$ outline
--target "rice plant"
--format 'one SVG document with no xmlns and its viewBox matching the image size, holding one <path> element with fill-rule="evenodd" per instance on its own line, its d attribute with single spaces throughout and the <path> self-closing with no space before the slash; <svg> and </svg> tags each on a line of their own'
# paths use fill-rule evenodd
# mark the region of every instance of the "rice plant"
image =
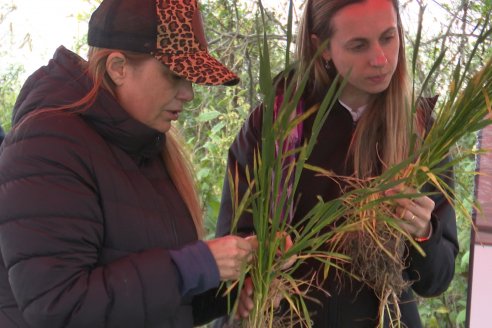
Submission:
<svg viewBox="0 0 492 328">
<path fill-rule="evenodd" d="M 327 249 L 322 247 L 336 234 L 321 229 L 331 224 L 343 214 L 343 201 L 320 202 L 306 216 L 301 222 L 295 225 L 290 225 L 290 216 L 294 207 L 294 195 L 305 162 L 313 148 L 316 137 L 340 91 L 343 87 L 343 81 L 335 81 L 321 104 L 301 114 L 297 110 L 309 75 L 295 72 L 295 78 L 289 78 L 289 73 L 294 71 L 290 62 L 289 49 L 292 38 L 292 0 L 289 7 L 287 40 L 284 77 L 274 83 L 269 58 L 269 48 L 265 34 L 259 37 L 260 57 L 260 89 L 264 96 L 261 144 L 255 151 L 253 167 L 246 170 L 249 186 L 247 191 L 240 200 L 237 193 L 237 177 L 235 172 L 229 172 L 229 183 L 235 210 L 232 227 L 233 233 L 237 222 L 244 210 L 251 211 L 258 245 L 256 257 L 252 264 L 244 270 L 243 278 L 237 282 L 238 288 L 242 286 L 246 274 L 252 279 L 254 290 L 253 296 L 255 306 L 248 319 L 239 324 L 244 327 L 290 327 L 296 324 L 301 326 L 310 327 L 310 315 L 304 300 L 307 291 L 311 288 L 320 288 L 308 277 L 304 279 L 295 279 L 292 274 L 306 258 L 314 258 L 325 264 L 326 274 L 332 265 L 337 265 L 335 261 L 348 261 L 345 256 L 332 252 L 336 244 Z M 293 133 L 300 122 L 312 115 L 316 115 L 312 134 L 302 146 L 294 147 Z M 276 309 L 278 299 L 283 299 L 289 309 L 280 313 Z M 264 13 L 261 1 L 258 1 L 260 25 L 264 24 Z M 283 99 L 275 98 L 277 88 L 283 88 Z M 295 241 L 292 245 L 287 242 L 291 236 Z"/>
</svg>

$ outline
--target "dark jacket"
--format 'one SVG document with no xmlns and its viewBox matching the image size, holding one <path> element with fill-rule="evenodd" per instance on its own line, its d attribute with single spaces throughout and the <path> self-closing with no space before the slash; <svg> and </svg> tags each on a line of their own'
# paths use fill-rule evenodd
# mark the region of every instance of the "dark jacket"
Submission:
<svg viewBox="0 0 492 328">
<path fill-rule="evenodd" d="M 5 136 L 5 134 L 3 129 L 0 125 L 0 146 L 1 144 L 2 143 Z"/>
<path fill-rule="evenodd" d="M 436 206 L 432 218 L 433 231 L 432 238 L 420 244 L 427 256 L 423 257 L 409 244 L 408 267 L 402 274 L 406 280 L 415 281 L 410 288 L 420 296 L 433 296 L 438 295 L 446 290 L 454 275 L 454 263 L 458 250 L 456 223 L 453 209 L 443 197 L 435 197 Z M 332 270 L 322 286 L 331 296 L 312 288 L 310 295 L 321 301 L 322 305 L 307 301 L 309 310 L 317 312 L 311 318 L 315 327 L 355 328 L 360 327 L 375 328 L 377 324 L 379 302 L 372 289 L 350 278 L 347 274 L 340 273 L 342 285 Z M 352 116 L 338 101 L 331 111 L 319 135 L 318 140 L 307 162 L 312 165 L 333 171 L 339 175 L 351 175 L 345 164 L 345 160 L 355 126 Z M 243 126 L 229 150 L 228 167 L 235 172 L 237 162 L 240 182 L 239 193 L 243 193 L 246 188 L 245 167 L 252 167 L 253 150 L 259 145 L 261 135 L 262 109 L 257 107 Z M 318 195 L 327 201 L 340 196 L 340 188 L 334 180 L 317 176 L 313 171 L 303 170 L 295 196 L 296 202 L 296 209 L 293 220 L 293 224 L 302 218 L 316 204 Z M 416 302 L 412 292 L 409 288 L 400 297 L 401 322 L 409 328 L 419 328 L 421 324 Z M 225 182 L 217 228 L 217 235 L 229 234 L 232 214 L 229 185 Z M 238 224 L 238 232 L 248 234 L 253 230 L 251 215 L 245 212 Z M 302 265 L 295 274 L 299 279 L 318 267 L 319 263 L 307 261 L 306 265 Z M 303 123 L 303 138 L 309 137 L 314 118 L 314 114 Z"/>
<path fill-rule="evenodd" d="M 93 83 L 86 77 L 79 57 L 61 47 L 47 66 L 40 69 L 29 78 L 18 97 L 12 125 L 18 124 L 5 138 L 0 155 L 0 259 L 4 265 L 0 265 L 0 327 L 91 327 L 187 327 L 210 320 L 221 311 L 222 307 L 212 308 L 215 291 L 193 297 L 198 293 L 219 284 L 218 270 L 207 246 L 197 239 L 195 227 L 188 210 L 166 171 L 160 155 L 166 136 L 130 118 L 109 93 L 101 92 L 94 104 L 84 112 L 49 110 L 83 98 Z M 183 274 L 193 281 L 191 285 L 182 279 Z"/>
</svg>

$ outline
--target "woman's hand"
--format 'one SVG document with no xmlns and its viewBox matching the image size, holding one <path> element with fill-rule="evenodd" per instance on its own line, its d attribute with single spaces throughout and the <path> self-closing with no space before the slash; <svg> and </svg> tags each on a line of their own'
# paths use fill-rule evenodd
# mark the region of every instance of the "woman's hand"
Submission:
<svg viewBox="0 0 492 328">
<path fill-rule="evenodd" d="M 221 281 L 238 279 L 240 275 L 242 267 L 253 259 L 253 253 L 257 247 L 255 243 L 244 238 L 237 236 L 228 235 L 224 237 L 213 239 L 214 240 L 205 241 L 209 248 L 218 266 Z"/>
<path fill-rule="evenodd" d="M 397 203 L 396 211 L 396 215 L 401 218 L 400 225 L 403 229 L 415 238 L 425 238 L 431 235 L 432 231 L 431 219 L 431 214 L 434 209 L 435 205 L 433 200 L 426 196 L 419 196 L 421 197 L 409 198 L 396 198 L 393 200 Z M 418 193 L 415 189 L 405 186 L 400 186 L 387 190 L 385 193 L 386 196 L 391 196 L 399 193 L 410 194 L 414 194 Z"/>
<path fill-rule="evenodd" d="M 246 277 L 239 296 L 238 303 L 238 307 L 235 316 L 235 320 L 247 318 L 254 306 L 253 299 L 254 286 L 251 277 Z M 277 255 L 280 256 L 283 249 L 284 252 L 288 250 L 292 247 L 293 243 L 291 237 L 286 233 L 280 233 L 280 231 L 277 235 L 279 239 L 284 243 L 277 251 Z M 298 257 L 293 254 L 286 262 L 282 264 L 282 270 L 285 270 L 289 268 L 294 264 Z M 247 241 L 251 244 L 253 249 L 257 249 L 258 245 L 257 237 L 253 235 L 246 238 Z M 279 305 L 282 298 L 280 295 L 277 295 L 274 300 L 274 306 L 276 309 Z M 272 286 L 276 286 L 279 282 L 276 280 L 272 282 Z"/>
<path fill-rule="evenodd" d="M 253 299 L 253 285 L 252 281 L 250 277 L 246 277 L 241 291 L 239 297 L 237 310 L 235 315 L 235 319 L 243 319 L 247 318 L 254 306 Z"/>
<path fill-rule="evenodd" d="M 253 296 L 254 288 L 252 280 L 250 277 L 246 277 L 241 291 L 239 297 L 238 303 L 238 307 L 235 316 L 235 320 L 241 319 L 245 319 L 248 317 L 254 306 L 253 300 Z M 283 297 L 277 293 L 273 301 L 273 307 L 278 308 Z M 279 286 L 279 281 L 275 279 L 272 283 L 274 290 L 278 284 Z"/>
<path fill-rule="evenodd" d="M 289 250 L 293 245 L 293 242 L 290 235 L 284 232 L 282 233 L 278 232 L 280 233 L 277 233 L 278 238 L 282 239 L 284 244 L 283 247 L 283 251 L 285 252 Z M 291 255 L 282 265 L 282 270 L 286 270 L 292 266 L 295 262 L 297 260 L 297 256 L 295 255 Z M 277 252 L 279 257 L 281 256 L 281 250 L 280 248 Z"/>
</svg>

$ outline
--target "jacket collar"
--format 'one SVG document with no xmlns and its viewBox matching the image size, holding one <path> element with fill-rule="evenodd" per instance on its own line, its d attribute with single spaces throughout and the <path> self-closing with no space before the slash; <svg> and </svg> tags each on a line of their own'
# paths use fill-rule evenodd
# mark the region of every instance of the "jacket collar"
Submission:
<svg viewBox="0 0 492 328">
<path fill-rule="evenodd" d="M 53 58 L 48 65 L 41 68 L 29 77 L 22 89 L 14 110 L 14 124 L 20 120 L 23 116 L 37 109 L 46 108 L 55 108 L 78 101 L 91 90 L 93 85 L 92 80 L 85 74 L 85 60 L 62 46 L 56 50 Z M 165 135 L 133 119 L 119 104 L 109 92 L 101 90 L 95 102 L 88 108 L 77 113 L 104 138 L 133 156 L 147 158 L 155 156 L 160 153 L 165 139 Z"/>
</svg>

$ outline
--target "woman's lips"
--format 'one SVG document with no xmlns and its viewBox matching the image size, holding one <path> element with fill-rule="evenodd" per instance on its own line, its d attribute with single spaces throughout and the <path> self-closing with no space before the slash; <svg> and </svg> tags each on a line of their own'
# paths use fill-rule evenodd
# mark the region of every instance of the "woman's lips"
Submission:
<svg viewBox="0 0 492 328">
<path fill-rule="evenodd" d="M 181 110 L 174 110 L 176 111 L 171 110 L 167 110 L 166 112 L 168 115 L 170 120 L 178 120 L 179 118 L 179 117 Z"/>
<path fill-rule="evenodd" d="M 369 77 L 368 80 L 375 84 L 379 84 L 385 82 L 387 74 L 383 74 L 382 75 L 378 75 Z"/>
</svg>

